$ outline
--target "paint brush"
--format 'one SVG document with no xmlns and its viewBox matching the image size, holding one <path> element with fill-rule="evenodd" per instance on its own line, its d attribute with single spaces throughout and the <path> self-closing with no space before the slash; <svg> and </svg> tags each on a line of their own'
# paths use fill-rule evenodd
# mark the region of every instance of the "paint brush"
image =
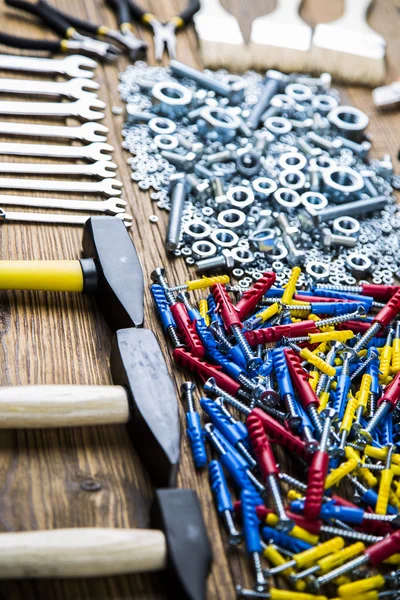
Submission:
<svg viewBox="0 0 400 600">
<path fill-rule="evenodd" d="M 201 0 L 201 9 L 194 16 L 195 27 L 199 42 L 200 50 L 204 66 L 212 68 L 228 68 L 234 71 L 244 71 L 251 66 L 250 60 L 251 58 L 250 53 L 246 45 L 237 19 L 222 7 L 219 0 Z"/>
<path fill-rule="evenodd" d="M 299 10 L 303 0 L 278 0 L 276 9 L 271 13 L 255 19 L 252 24 L 250 42 L 253 68 L 263 70 L 271 68 L 286 72 L 303 72 L 308 70 L 309 51 L 311 46 L 312 30 L 299 16 Z"/>
<path fill-rule="evenodd" d="M 367 24 L 367 14 L 371 4 L 371 0 L 345 0 L 345 11 L 342 17 L 332 22 L 324 24 L 318 24 L 315 29 L 312 45 L 311 58 L 311 67 L 313 71 L 329 71 L 333 77 L 344 82 L 376 86 L 382 83 L 385 77 L 386 69 L 385 55 L 386 51 L 386 40 Z"/>
</svg>

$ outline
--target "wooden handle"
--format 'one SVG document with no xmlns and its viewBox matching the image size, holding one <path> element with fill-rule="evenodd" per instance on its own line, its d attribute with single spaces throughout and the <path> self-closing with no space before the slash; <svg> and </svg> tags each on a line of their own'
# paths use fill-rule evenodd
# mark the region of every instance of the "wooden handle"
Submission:
<svg viewBox="0 0 400 600">
<path fill-rule="evenodd" d="M 0 428 L 52 428 L 106 424 L 127 423 L 129 416 L 127 393 L 122 386 L 100 386 L 51 385 L 47 386 L 24 386 L 0 387 Z"/>
<path fill-rule="evenodd" d="M 375 37 L 377 42 L 386 45 L 385 39 L 372 28 L 368 24 L 367 19 L 369 8 L 373 0 L 345 0 L 345 7 L 344 14 L 340 18 L 333 22 L 326 24 L 329 25 L 333 25 L 365 35 L 369 35 Z"/>
<path fill-rule="evenodd" d="M 42 578 L 91 577 L 117 575 L 126 573 L 161 570 L 166 567 L 167 555 L 165 536 L 161 531 L 140 529 L 74 528 L 76 529 L 64 529 L 0 534 L 0 579 L 31 578 Z"/>
</svg>

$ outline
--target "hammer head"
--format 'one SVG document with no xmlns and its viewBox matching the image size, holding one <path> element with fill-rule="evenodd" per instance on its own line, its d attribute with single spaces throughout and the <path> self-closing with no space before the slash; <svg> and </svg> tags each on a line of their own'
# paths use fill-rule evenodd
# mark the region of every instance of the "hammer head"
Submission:
<svg viewBox="0 0 400 600">
<path fill-rule="evenodd" d="M 127 389 L 130 407 L 130 420 L 128 430 L 133 444 L 157 486 L 175 486 L 180 452 L 180 429 L 176 391 L 170 376 L 162 352 L 154 335 L 150 330 L 129 328 L 117 331 L 113 340 L 110 363 L 113 382 L 123 386 Z"/>
<path fill-rule="evenodd" d="M 206 596 L 206 583 L 212 559 L 211 547 L 207 536 L 206 529 L 197 495 L 193 490 L 186 489 L 156 490 L 151 516 L 151 526 L 164 532 L 166 539 L 168 555 L 168 566 L 169 586 L 171 597 L 175 600 L 204 600 Z"/>
<path fill-rule="evenodd" d="M 142 327 L 144 318 L 144 284 L 142 270 L 135 247 L 122 221 L 113 217 L 91 217 L 85 224 L 83 236 L 83 256 L 93 258 L 95 262 L 97 273 L 97 283 L 95 292 L 98 304 L 112 330 L 130 327 Z"/>
</svg>

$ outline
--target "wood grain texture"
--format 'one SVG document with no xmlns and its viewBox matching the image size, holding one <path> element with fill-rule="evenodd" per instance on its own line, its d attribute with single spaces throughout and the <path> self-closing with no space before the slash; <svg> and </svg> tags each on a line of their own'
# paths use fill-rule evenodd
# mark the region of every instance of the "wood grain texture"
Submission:
<svg viewBox="0 0 400 600">
<path fill-rule="evenodd" d="M 152 492 L 150 483 L 122 425 L 56 430 L 2 431 L 0 437 L 0 530 L 5 532 L 74 527 L 147 527 Z M 46 384 L 111 384 L 108 365 L 111 335 L 92 299 L 72 294 L 13 292 L 0 291 L 0 352 L 2 385 Z M 188 278 L 188 270 L 183 260 L 168 262 L 162 245 L 168 215 L 152 206 L 148 194 L 140 192 L 132 183 L 126 162 L 128 155 L 122 150 L 120 133 L 123 117 L 111 115 L 111 106 L 120 105 L 118 90 L 118 69 L 123 70 L 128 63 L 123 57 L 117 66 L 108 65 L 97 70 L 96 79 L 101 85 L 100 96 L 109 105 L 104 123 L 110 128 L 109 141 L 115 147 L 114 160 L 119 166 L 119 177 L 125 184 L 124 196 L 135 219 L 131 232 L 143 266 L 146 280 L 154 267 L 167 264 L 170 281 L 176 283 Z M 0 600 L 71 600 L 145 600 L 166 598 L 160 576 L 143 574 L 100 579 L 1 582 Z M 230 553 L 219 532 L 206 472 L 195 473 L 186 441 L 183 437 L 179 485 L 196 489 L 200 497 L 214 552 L 214 566 L 209 582 L 209 599 L 225 600 L 234 598 L 233 583 L 252 584 L 244 551 Z M 1 226 L 1 259 L 73 259 L 79 256 L 81 245 L 81 228 L 55 226 L 34 226 L 13 224 Z M 370 91 L 359 88 L 345 88 L 344 97 L 370 115 L 375 156 L 379 156 L 386 152 L 396 155 L 400 145 L 400 112 L 380 116 L 373 108 Z M 399 75 L 400 53 L 399 32 L 400 16 L 394 0 L 379 0 L 371 14 L 370 23 L 389 40 L 389 82 Z M 102 0 L 51 0 L 60 8 L 86 18 L 114 25 L 113 16 Z M 32 18 L 25 19 L 0 1 L 1 28 L 18 35 L 47 36 Z M 224 0 L 224 5 L 240 18 L 244 33 L 248 36 L 251 20 L 275 5 L 272 1 L 257 0 L 252 3 L 235 0 Z M 341 15 L 342 3 L 308 0 L 301 13 L 308 22 L 328 21 Z M 178 57 L 191 65 L 200 66 L 194 31 L 189 29 L 178 34 Z M 165 19 L 185 4 L 184 0 L 141 0 L 141 4 Z M 157 322 L 149 293 L 146 288 L 146 326 L 154 330 L 163 348 L 172 373 L 170 353 Z M 141 29 L 139 34 L 150 43 L 149 62 L 154 64 L 150 33 Z M 278 450 L 277 457 L 282 467 L 292 471 L 294 465 L 285 463 L 283 454 Z M 149 217 L 154 211 L 160 218 L 157 224 L 150 224 Z M 177 384 L 184 379 L 179 374 Z"/>
</svg>

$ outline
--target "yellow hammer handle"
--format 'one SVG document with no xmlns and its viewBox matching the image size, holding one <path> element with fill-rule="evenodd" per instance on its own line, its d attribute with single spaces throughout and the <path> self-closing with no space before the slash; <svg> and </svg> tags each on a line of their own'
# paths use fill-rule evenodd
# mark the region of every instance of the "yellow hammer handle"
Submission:
<svg viewBox="0 0 400 600">
<path fill-rule="evenodd" d="M 13 290 L 32 290 L 57 291 L 82 292 L 84 284 L 83 272 L 79 260 L 61 261 L 52 261 L 48 260 L 40 261 L 6 261 L 4 260 L 0 262 L 0 289 Z"/>
</svg>

